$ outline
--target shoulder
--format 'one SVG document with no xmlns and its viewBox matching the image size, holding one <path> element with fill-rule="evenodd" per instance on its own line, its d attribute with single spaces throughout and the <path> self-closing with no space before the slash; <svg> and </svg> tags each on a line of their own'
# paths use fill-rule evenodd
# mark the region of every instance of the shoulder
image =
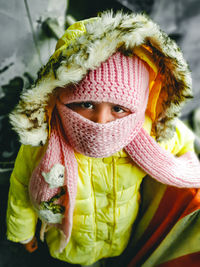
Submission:
<svg viewBox="0 0 200 267">
<path fill-rule="evenodd" d="M 16 159 L 15 162 L 14 168 L 11 176 L 11 180 L 14 178 L 20 180 L 23 184 L 27 184 L 31 174 L 35 168 L 39 163 L 46 150 L 47 145 L 35 147 L 28 145 L 21 145 Z"/>
</svg>

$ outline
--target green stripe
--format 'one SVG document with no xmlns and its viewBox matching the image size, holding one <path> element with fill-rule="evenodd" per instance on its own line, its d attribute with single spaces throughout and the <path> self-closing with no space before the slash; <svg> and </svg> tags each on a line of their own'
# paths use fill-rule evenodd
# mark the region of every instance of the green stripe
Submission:
<svg viewBox="0 0 200 267">
<path fill-rule="evenodd" d="M 142 266 L 143 267 L 153 267 L 157 265 L 182 256 L 200 251 L 200 210 L 197 210 L 178 221 L 166 237 L 159 246 Z"/>
</svg>

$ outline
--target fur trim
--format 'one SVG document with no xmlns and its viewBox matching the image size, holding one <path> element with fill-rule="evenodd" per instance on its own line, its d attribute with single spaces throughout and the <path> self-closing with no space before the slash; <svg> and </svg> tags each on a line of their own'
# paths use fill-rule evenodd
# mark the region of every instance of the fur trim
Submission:
<svg viewBox="0 0 200 267">
<path fill-rule="evenodd" d="M 101 63 L 109 58 L 114 53 L 119 50 L 125 53 L 131 53 L 135 47 L 144 45 L 152 51 L 152 55 L 162 76 L 162 85 L 159 108 L 154 123 L 154 130 L 156 137 L 160 140 L 171 137 L 173 133 L 173 120 L 179 115 L 182 105 L 186 99 L 192 97 L 191 84 L 191 76 L 187 65 L 179 48 L 174 41 L 169 38 L 165 33 L 161 31 L 157 24 L 150 20 L 147 16 L 139 14 L 123 14 L 121 11 L 114 15 L 112 12 L 104 12 L 97 18 L 81 22 L 86 30 L 76 35 L 75 39 L 66 46 L 66 36 L 58 42 L 62 44 L 39 73 L 35 86 L 22 94 L 20 102 L 10 116 L 13 127 L 18 133 L 20 137 L 20 141 L 25 144 L 29 144 L 35 146 L 45 144 L 48 136 L 48 111 L 49 100 L 54 93 L 57 87 L 62 87 L 71 83 L 78 83 L 89 70 L 97 68 Z"/>
</svg>

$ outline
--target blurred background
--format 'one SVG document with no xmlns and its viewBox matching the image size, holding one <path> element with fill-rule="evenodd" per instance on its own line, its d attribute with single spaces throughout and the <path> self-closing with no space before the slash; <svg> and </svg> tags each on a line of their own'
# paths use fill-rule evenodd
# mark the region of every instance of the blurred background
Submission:
<svg viewBox="0 0 200 267">
<path fill-rule="evenodd" d="M 29 267 L 37 265 L 42 265 L 41 257 L 49 267 L 54 266 L 66 266 L 66 264 L 56 261 L 49 256 L 46 246 L 40 243 L 40 250 L 32 254 L 26 253 L 21 245 L 10 242 L 6 240 L 6 232 L 5 219 L 9 181 L 9 177 L 13 167 L 15 158 L 19 148 L 19 143 L 16 135 L 11 129 L 8 119 L 8 114 L 14 107 L 18 101 L 20 92 L 31 86 L 37 76 L 37 72 L 47 61 L 49 57 L 53 52 L 57 41 L 67 27 L 75 21 L 84 19 L 92 16 L 96 16 L 98 12 L 109 9 L 139 12 L 143 12 L 147 14 L 155 21 L 159 24 L 161 28 L 169 34 L 172 38 L 178 42 L 189 65 L 192 73 L 194 98 L 184 107 L 181 117 L 193 130 L 196 135 L 196 152 L 200 155 L 199 137 L 200 139 L 200 33 L 199 29 L 200 23 L 200 0 L 90 0 L 19 0 L 0 1 L 0 24 L 1 40 L 0 47 L 1 51 L 0 58 L 0 196 L 1 200 L 0 221 L 0 267 L 9 267 L 14 266 Z"/>
</svg>

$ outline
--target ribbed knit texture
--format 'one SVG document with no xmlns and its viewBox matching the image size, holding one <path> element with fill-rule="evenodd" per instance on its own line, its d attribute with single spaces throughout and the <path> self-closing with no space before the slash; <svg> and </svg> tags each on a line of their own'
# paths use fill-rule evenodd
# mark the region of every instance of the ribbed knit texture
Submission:
<svg viewBox="0 0 200 267">
<path fill-rule="evenodd" d="M 149 73 L 148 68 L 142 60 L 135 56 L 125 56 L 118 52 L 113 55 L 106 61 L 101 64 L 99 68 L 96 69 L 89 72 L 83 80 L 79 84 L 63 90 L 60 95 L 61 102 L 64 104 L 75 102 L 89 101 L 100 102 L 108 102 L 117 104 L 125 107 L 129 109 L 134 113 L 144 113 L 146 108 L 146 104 L 148 96 L 149 90 Z"/>
<path fill-rule="evenodd" d="M 61 224 L 55 223 L 49 223 L 61 229 L 64 234 L 60 244 L 60 248 L 57 249 L 61 251 L 66 245 L 71 235 L 73 214 L 77 189 L 78 171 L 78 167 L 77 162 L 75 158 L 74 151 L 70 145 L 63 138 L 62 130 L 60 122 L 58 117 L 55 113 L 55 116 L 52 120 L 52 125 L 51 134 L 46 152 L 41 161 L 32 174 L 29 185 L 30 198 L 36 210 L 36 211 L 40 210 L 40 203 L 43 201 L 48 201 L 62 190 L 60 187 L 54 188 L 50 188 L 48 183 L 44 179 L 42 173 L 44 172 L 48 173 L 55 164 L 62 164 L 65 168 L 65 176 L 63 188 L 66 190 L 66 194 L 56 201 L 56 204 L 62 204 L 65 208 L 64 216 Z M 45 220 L 42 217 L 41 220 Z"/>
<path fill-rule="evenodd" d="M 162 183 L 178 187 L 200 188 L 200 164 L 198 158 L 194 152 L 189 152 L 179 157 L 175 157 L 170 153 L 161 148 L 157 142 L 142 128 L 129 145 L 125 147 L 126 150 L 133 160 L 144 170 L 152 177 Z"/>
<path fill-rule="evenodd" d="M 133 140 L 135 136 L 141 128 L 144 120 L 144 114 L 138 114 L 137 118 L 135 114 L 131 114 L 123 118 L 110 122 L 103 124 L 93 122 L 87 119 L 75 112 L 68 108 L 63 104 L 58 101 L 57 106 L 59 113 L 61 116 L 62 123 L 67 139 L 73 148 L 80 153 L 90 157 L 100 158 L 109 156 L 119 151 Z"/>
</svg>

